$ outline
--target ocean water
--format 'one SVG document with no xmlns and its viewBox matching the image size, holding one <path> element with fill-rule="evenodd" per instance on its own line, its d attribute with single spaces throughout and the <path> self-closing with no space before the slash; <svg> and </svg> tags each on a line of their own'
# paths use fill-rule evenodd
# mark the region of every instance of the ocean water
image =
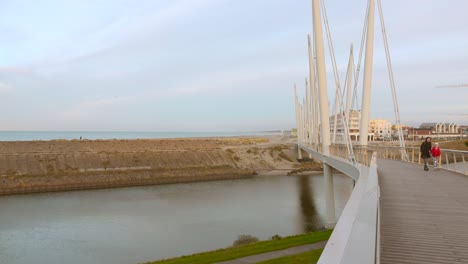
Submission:
<svg viewBox="0 0 468 264">
<path fill-rule="evenodd" d="M 62 139 L 67 140 L 80 139 L 80 137 L 83 139 L 93 140 L 100 139 L 140 139 L 163 138 L 181 138 L 204 137 L 215 137 L 238 136 L 256 136 L 282 134 L 281 132 L 261 131 L 239 132 L 148 132 L 126 131 L 0 131 L 0 141 L 19 141 L 42 140 L 53 140 Z"/>
</svg>

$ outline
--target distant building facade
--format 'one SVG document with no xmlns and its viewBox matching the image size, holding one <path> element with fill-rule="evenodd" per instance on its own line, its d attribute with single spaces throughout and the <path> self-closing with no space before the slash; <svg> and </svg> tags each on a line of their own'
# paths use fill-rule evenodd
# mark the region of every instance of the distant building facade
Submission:
<svg viewBox="0 0 468 264">
<path fill-rule="evenodd" d="M 423 123 L 417 128 L 409 129 L 409 138 L 414 140 L 417 139 L 421 139 L 426 137 L 439 138 L 457 138 L 463 136 L 463 131 L 460 126 L 454 123 Z"/>
<path fill-rule="evenodd" d="M 371 120 L 369 124 L 371 133 L 373 134 L 375 139 L 380 140 L 384 140 L 386 139 L 390 140 L 392 135 L 392 124 L 390 121 L 383 119 L 373 119 L 375 120 Z"/>
<path fill-rule="evenodd" d="M 460 133 L 459 128 L 460 128 L 458 124 L 452 123 L 423 123 L 420 125 L 420 129 L 426 129 L 430 130 L 434 132 L 434 134 L 458 134 Z"/>
<path fill-rule="evenodd" d="M 337 143 L 344 143 L 346 138 L 345 130 L 345 126 L 343 120 L 343 113 L 336 116 L 332 116 L 329 118 L 331 135 L 333 141 Z M 358 141 L 360 137 L 360 126 L 361 112 L 357 110 L 349 110 L 349 119 L 348 123 L 349 131 L 349 135 L 352 141 Z M 375 136 L 370 126 L 369 127 L 368 136 L 368 140 L 371 141 L 375 140 Z M 336 133 L 334 133 L 335 125 L 335 118 L 336 120 Z"/>
<path fill-rule="evenodd" d="M 467 134 L 468 136 L 468 126 L 460 126 L 461 133 L 466 136 Z"/>
<path fill-rule="evenodd" d="M 422 123 L 418 128 L 401 125 L 404 139 L 409 140 L 419 140 L 428 137 L 444 139 L 442 138 L 455 138 L 468 137 L 468 126 L 463 126 L 453 123 Z M 398 139 L 398 125 L 393 125 L 390 121 L 383 119 L 374 119 L 369 122 L 368 141 Z M 329 120 L 330 124 L 330 130 L 332 142 L 340 143 L 344 143 L 346 138 L 344 122 L 342 120 L 344 112 L 335 116 L 330 116 Z M 358 141 L 360 136 L 360 124 L 361 112 L 357 110 L 349 110 L 349 135 L 352 141 Z M 334 132 L 335 126 L 335 118 L 336 120 L 336 133 Z M 291 132 L 294 134 L 295 130 Z"/>
</svg>

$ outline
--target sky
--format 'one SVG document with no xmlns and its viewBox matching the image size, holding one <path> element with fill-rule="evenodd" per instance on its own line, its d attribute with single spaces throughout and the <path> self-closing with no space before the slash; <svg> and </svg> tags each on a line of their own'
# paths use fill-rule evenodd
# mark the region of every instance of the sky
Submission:
<svg viewBox="0 0 468 264">
<path fill-rule="evenodd" d="M 289 129 L 295 126 L 294 83 L 302 94 L 308 74 L 307 36 L 312 30 L 311 0 L 305 0 L 163 0 L 42 0 L 0 0 L 0 126 L 0 130 L 141 131 L 243 131 Z M 434 88 L 435 86 L 468 83 L 468 0 L 382 0 L 386 28 L 392 61 L 402 123 L 415 126 L 425 122 L 453 122 L 468 126 L 468 88 Z M 351 42 L 357 61 L 366 7 L 366 0 L 325 0 L 341 84 L 344 80 Z M 380 26 L 377 19 L 375 28 L 374 71 L 372 86 L 371 118 L 395 120 Z M 327 49 L 327 60 L 329 99 L 331 107 L 336 86 Z"/>
</svg>

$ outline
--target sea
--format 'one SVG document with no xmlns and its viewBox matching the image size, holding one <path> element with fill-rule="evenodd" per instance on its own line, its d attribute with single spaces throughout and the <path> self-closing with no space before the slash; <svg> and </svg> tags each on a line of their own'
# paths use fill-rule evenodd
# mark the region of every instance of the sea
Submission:
<svg viewBox="0 0 468 264">
<path fill-rule="evenodd" d="M 151 139 L 174 138 L 192 138 L 215 137 L 247 136 L 257 136 L 282 135 L 283 131 L 265 131 L 221 132 L 149 132 L 127 131 L 0 131 L 0 141 L 23 141 L 42 140 L 46 141 L 49 140 L 66 140 L 81 139 L 85 140 L 114 139 Z"/>
</svg>

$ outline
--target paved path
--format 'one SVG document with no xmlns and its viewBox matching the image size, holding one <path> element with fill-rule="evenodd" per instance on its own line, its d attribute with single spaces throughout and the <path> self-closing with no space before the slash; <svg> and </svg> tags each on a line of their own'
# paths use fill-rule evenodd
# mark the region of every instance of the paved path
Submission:
<svg viewBox="0 0 468 264">
<path fill-rule="evenodd" d="M 395 161 L 378 159 L 378 168 L 381 192 L 381 264 L 397 263 L 401 264 L 410 263 L 439 264 L 468 263 L 468 176 L 444 170 L 435 170 L 431 168 L 428 172 L 423 171 L 423 166 Z"/>
<path fill-rule="evenodd" d="M 249 264 L 272 259 L 303 253 L 314 250 L 320 249 L 325 247 L 327 241 L 322 241 L 316 243 L 293 247 L 287 249 L 254 255 L 241 258 L 217 263 L 218 264 Z"/>
</svg>

